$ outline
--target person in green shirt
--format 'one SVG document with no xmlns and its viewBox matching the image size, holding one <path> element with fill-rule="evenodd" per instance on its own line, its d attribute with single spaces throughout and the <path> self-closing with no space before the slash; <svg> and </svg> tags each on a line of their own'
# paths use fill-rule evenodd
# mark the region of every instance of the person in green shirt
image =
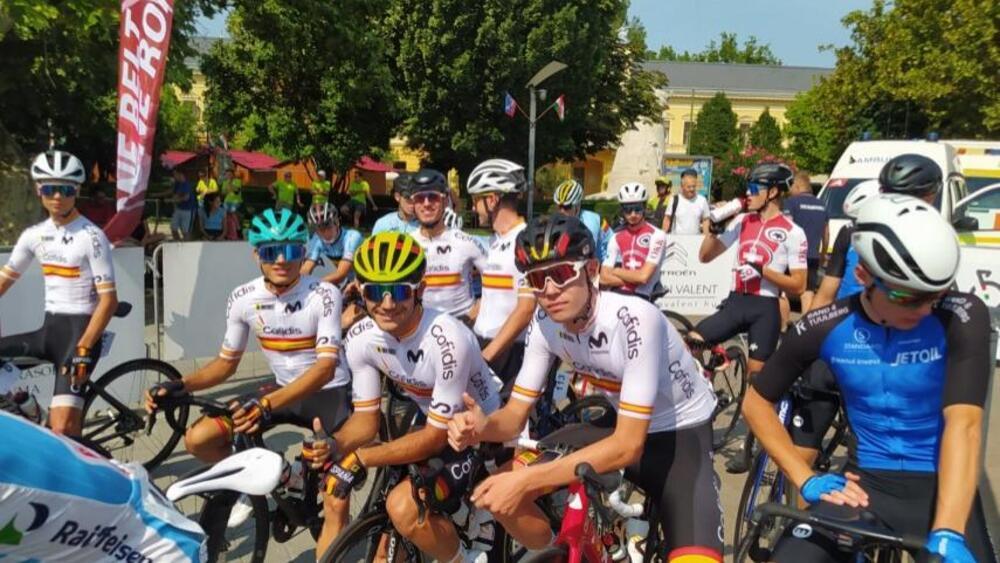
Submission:
<svg viewBox="0 0 1000 563">
<path fill-rule="evenodd" d="M 329 202 L 329 193 L 331 189 L 331 184 L 327 179 L 325 171 L 319 169 L 318 174 L 318 178 L 312 182 L 311 187 L 312 197 L 311 206 L 317 206 L 321 207 Z"/>
<path fill-rule="evenodd" d="M 348 186 L 346 191 L 350 198 L 342 210 L 343 214 L 351 216 L 353 220 L 353 225 L 355 229 L 359 229 L 361 220 L 366 209 L 366 202 L 370 203 L 373 211 L 377 211 L 378 207 L 372 198 L 370 186 L 359 173 L 356 173 L 354 180 Z"/>
<path fill-rule="evenodd" d="M 196 186 L 196 190 L 199 207 L 203 206 L 204 196 L 209 193 L 219 192 L 219 187 L 216 180 L 208 175 L 206 171 L 202 170 L 198 172 L 199 180 Z"/>
<path fill-rule="evenodd" d="M 228 213 L 235 213 L 243 202 L 242 194 L 243 184 L 242 180 L 238 177 L 236 177 L 232 169 L 228 169 L 225 174 L 221 188 L 224 195 L 224 205 Z"/>
<path fill-rule="evenodd" d="M 662 227 L 667 210 L 672 201 L 671 194 L 672 182 L 667 176 L 660 176 L 655 180 L 656 192 L 654 196 L 647 200 L 647 213 L 650 223 L 658 228 Z"/>
<path fill-rule="evenodd" d="M 275 210 L 286 209 L 293 210 L 296 204 L 302 208 L 302 203 L 298 192 L 298 188 L 292 180 L 292 174 L 289 170 L 284 173 L 284 179 L 273 183 L 268 189 L 271 194 L 275 199 Z"/>
</svg>

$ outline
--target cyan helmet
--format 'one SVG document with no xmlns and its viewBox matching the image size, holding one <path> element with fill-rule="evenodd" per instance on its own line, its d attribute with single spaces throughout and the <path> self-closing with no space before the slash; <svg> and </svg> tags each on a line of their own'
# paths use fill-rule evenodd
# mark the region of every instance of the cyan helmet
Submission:
<svg viewBox="0 0 1000 563">
<path fill-rule="evenodd" d="M 268 209 L 252 218 L 248 235 L 248 242 L 255 248 L 265 244 L 285 242 L 297 242 L 303 244 L 308 243 L 308 233 L 305 222 L 301 216 L 287 209 L 276 210 Z"/>
</svg>

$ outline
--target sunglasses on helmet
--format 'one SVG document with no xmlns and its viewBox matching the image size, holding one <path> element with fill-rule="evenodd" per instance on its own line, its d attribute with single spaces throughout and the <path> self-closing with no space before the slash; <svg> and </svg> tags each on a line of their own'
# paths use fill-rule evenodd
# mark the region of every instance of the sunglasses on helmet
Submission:
<svg viewBox="0 0 1000 563">
<path fill-rule="evenodd" d="M 414 295 L 418 284 L 401 282 L 397 283 L 369 283 L 361 284 L 362 295 L 367 301 L 380 302 L 384 299 L 385 295 L 389 295 L 394 302 L 402 302 L 411 299 Z"/>
<path fill-rule="evenodd" d="M 65 197 L 76 197 L 78 190 L 78 186 L 67 184 L 44 184 L 39 186 L 39 193 L 45 197 L 53 197 L 58 193 Z"/>
<path fill-rule="evenodd" d="M 908 308 L 918 308 L 935 302 L 939 300 L 943 297 L 947 290 L 945 290 L 931 293 L 889 288 L 884 282 L 878 278 L 874 278 L 874 285 L 879 289 L 885 293 L 889 301 L 893 304 Z"/>
<path fill-rule="evenodd" d="M 524 276 L 530 289 L 535 292 L 543 292 L 547 283 L 550 279 L 556 289 L 560 289 L 579 278 L 586 263 L 582 261 L 578 262 L 564 262 L 528 271 Z"/>
<path fill-rule="evenodd" d="M 297 243 L 279 243 L 277 244 L 268 244 L 257 247 L 258 256 L 261 262 L 266 263 L 274 263 L 282 256 L 286 262 L 292 262 L 301 260 L 305 257 L 306 249 L 304 245 Z"/>
</svg>

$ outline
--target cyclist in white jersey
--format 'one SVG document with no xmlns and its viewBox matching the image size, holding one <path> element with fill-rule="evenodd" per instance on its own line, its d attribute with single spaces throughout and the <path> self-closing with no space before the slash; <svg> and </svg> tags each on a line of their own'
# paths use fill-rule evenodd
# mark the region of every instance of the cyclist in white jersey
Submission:
<svg viewBox="0 0 1000 563">
<path fill-rule="evenodd" d="M 263 275 L 235 289 L 228 298 L 226 330 L 219 357 L 178 381 L 166 381 L 146 393 L 147 410 L 156 409 L 156 396 L 199 391 L 215 387 L 235 374 L 251 333 L 255 334 L 275 377 L 276 385 L 265 385 L 256 392 L 240 397 L 231 418 L 201 418 L 190 427 L 185 436 L 185 446 L 191 454 L 205 462 L 215 462 L 228 456 L 234 432 L 258 433 L 284 423 L 326 432 L 336 431 L 349 416 L 350 375 L 344 362 L 337 361 L 340 354 L 342 297 L 337 287 L 300 272 L 308 234 L 302 217 L 286 209 L 277 211 L 268 209 L 251 220 L 248 238 Z M 317 546 L 320 555 L 347 520 L 346 504 L 324 501 L 324 526 Z M 233 513 L 244 511 L 238 504 Z"/>
<path fill-rule="evenodd" d="M 101 353 L 101 338 L 118 305 L 110 243 L 103 232 L 76 209 L 76 197 L 86 176 L 82 163 L 74 155 L 61 151 L 50 151 L 37 156 L 31 167 L 31 175 L 42 204 L 50 218 L 25 230 L 19 238 L 6 265 L 0 271 L 0 297 L 16 282 L 36 257 L 41 264 L 45 288 L 45 317 L 41 328 L 32 332 L 0 338 L 0 357 L 27 356 L 50 361 L 55 367 L 55 385 L 48 421 L 54 431 L 70 435 L 80 435 L 83 401 L 81 385 L 92 372 Z"/>
<path fill-rule="evenodd" d="M 479 164 L 469 176 L 467 188 L 481 224 L 490 225 L 494 232 L 490 239 L 486 264 L 482 273 L 482 295 L 474 329 L 483 346 L 483 355 L 497 374 L 507 383 L 513 380 L 521 365 L 524 347 L 524 331 L 530 322 L 536 303 L 534 295 L 523 284 L 523 277 L 514 264 L 514 240 L 525 227 L 524 219 L 517 211 L 518 203 L 527 186 L 524 170 L 520 165 L 503 159 L 490 159 Z"/>
<path fill-rule="evenodd" d="M 445 223 L 445 211 L 449 192 L 446 176 L 435 170 L 425 169 L 418 172 L 411 180 L 413 208 L 422 228 L 410 234 L 424 249 L 427 265 L 424 277 L 425 289 L 422 296 L 423 306 L 446 312 L 470 324 L 475 318 L 478 307 L 471 290 L 472 270 L 484 271 L 486 266 L 486 251 L 477 239 L 457 229 L 448 229 Z"/>
<path fill-rule="evenodd" d="M 87 448 L 14 415 L 0 411 L 0 493 L 0 560 L 77 562 L 120 561 L 149 563 L 205 561 L 204 532 L 199 526 L 183 517 L 149 482 L 147 474 L 140 464 L 126 465 L 102 458 Z"/>
<path fill-rule="evenodd" d="M 366 238 L 355 257 L 355 269 L 370 318 L 364 319 L 351 328 L 345 341 L 346 355 L 352 367 L 354 414 L 334 437 L 333 462 L 327 464 L 326 491 L 346 500 L 351 490 L 361 485 L 368 468 L 423 462 L 438 456 L 445 469 L 439 474 L 448 481 L 442 491 L 428 491 L 427 502 L 432 514 L 422 519 L 409 478 L 390 491 L 386 507 L 396 529 L 439 562 L 461 561 L 465 554 L 451 520 L 442 514 L 455 511 L 475 472 L 462 467 L 473 459 L 474 452 L 458 455 L 447 447 L 447 424 L 463 406 L 463 393 L 470 395 L 483 411 L 490 412 L 499 407 L 498 382 L 482 357 L 474 333 L 452 316 L 421 306 L 426 253 L 411 236 L 396 232 L 385 232 Z M 427 425 L 384 444 L 368 445 L 379 433 L 382 373 L 414 401 L 427 418 Z"/>
<path fill-rule="evenodd" d="M 537 295 L 540 307 L 529 330 L 524 363 L 513 388 L 512 401 L 489 417 L 472 403 L 449 424 L 449 441 L 457 451 L 479 441 L 502 442 L 516 437 L 527 422 L 533 403 L 544 390 L 549 366 L 556 357 L 568 363 L 610 399 L 618 414 L 615 428 L 602 439 L 556 461 L 499 473 L 483 481 L 471 496 L 476 505 L 490 510 L 517 541 L 531 549 L 541 549 L 553 540 L 549 522 L 533 501 L 548 489 L 574 482 L 576 465 L 589 462 L 599 474 L 625 468 L 627 477 L 642 486 L 646 494 L 657 502 L 667 545 L 666 561 L 692 556 L 691 561 L 722 561 L 722 531 L 717 478 L 712 467 L 712 416 L 716 397 L 678 333 L 654 305 L 640 298 L 597 290 L 596 250 L 592 236 L 578 219 L 557 214 L 535 219 L 517 238 L 517 267 L 525 272 L 527 283 Z"/>
</svg>

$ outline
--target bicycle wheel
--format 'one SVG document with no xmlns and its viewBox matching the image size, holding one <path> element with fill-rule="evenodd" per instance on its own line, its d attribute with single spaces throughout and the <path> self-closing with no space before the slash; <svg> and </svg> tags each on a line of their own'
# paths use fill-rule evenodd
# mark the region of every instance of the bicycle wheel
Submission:
<svg viewBox="0 0 1000 563">
<path fill-rule="evenodd" d="M 713 449 L 719 449 L 724 446 L 735 429 L 740 417 L 741 404 L 747 388 L 747 360 L 742 348 L 734 345 L 726 348 L 725 353 L 729 361 L 727 368 L 713 372 L 712 385 L 719 402 L 713 415 L 713 420 L 717 420 L 719 416 L 724 414 L 728 417 L 722 434 L 713 444 Z"/>
<path fill-rule="evenodd" d="M 751 517 L 756 507 L 769 502 L 784 502 L 786 498 L 784 491 L 787 484 L 783 475 L 778 467 L 767 454 L 763 452 L 756 456 L 746 479 L 736 514 L 733 541 L 733 546 L 740 546 Z M 785 521 L 781 518 L 773 518 L 761 524 L 759 531 L 761 547 L 768 549 L 772 548 L 785 528 Z"/>
<path fill-rule="evenodd" d="M 390 563 L 401 563 L 405 562 L 422 563 L 425 559 L 417 548 L 395 531 L 386 512 L 378 511 L 363 515 L 347 526 L 320 559 L 320 563 L 366 563 L 374 560 L 381 549 Z"/>
<path fill-rule="evenodd" d="M 200 512 L 199 523 L 207 534 L 206 545 L 209 563 L 224 561 L 236 561 L 254 563 L 264 563 L 270 535 L 269 515 L 266 497 L 260 496 L 245 496 L 253 510 L 249 518 L 238 526 L 228 527 L 228 520 L 234 504 L 241 495 L 231 492 L 222 492 L 196 496 L 203 502 Z"/>
<path fill-rule="evenodd" d="M 161 413 L 161 418 L 166 420 L 168 424 L 157 427 L 149 437 L 145 433 L 147 415 L 143 406 L 143 394 L 152 385 L 168 380 L 180 380 L 181 374 L 171 365 L 159 360 L 144 358 L 125 362 L 113 368 L 88 387 L 83 410 L 83 436 L 110 452 L 116 460 L 141 462 L 147 470 L 152 470 L 171 454 L 186 430 L 189 407 L 185 405 Z"/>
<path fill-rule="evenodd" d="M 569 561 L 569 554 L 568 547 L 564 545 L 557 545 L 549 547 L 521 560 L 521 563 L 563 563 Z"/>
<path fill-rule="evenodd" d="M 685 316 L 679 313 L 670 310 L 662 309 L 661 311 L 682 336 L 690 332 L 694 329 L 694 324 Z"/>
</svg>

